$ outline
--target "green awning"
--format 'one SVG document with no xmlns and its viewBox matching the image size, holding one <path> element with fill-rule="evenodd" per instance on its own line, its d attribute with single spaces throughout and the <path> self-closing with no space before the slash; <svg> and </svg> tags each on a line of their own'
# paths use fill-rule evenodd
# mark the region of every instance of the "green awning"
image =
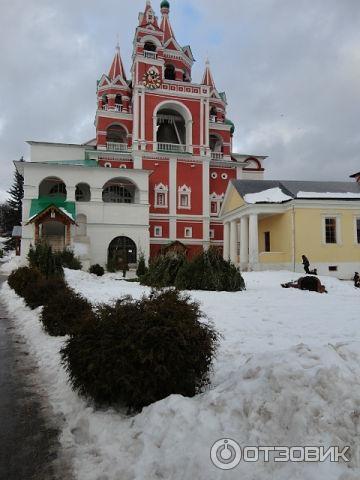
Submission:
<svg viewBox="0 0 360 480">
<path fill-rule="evenodd" d="M 76 216 L 76 206 L 75 202 L 71 202 L 64 200 L 60 198 L 52 197 L 41 197 L 37 199 L 32 199 L 31 203 L 30 214 L 28 221 L 29 222 L 50 207 L 53 206 L 59 209 L 63 213 L 75 222 Z"/>
</svg>

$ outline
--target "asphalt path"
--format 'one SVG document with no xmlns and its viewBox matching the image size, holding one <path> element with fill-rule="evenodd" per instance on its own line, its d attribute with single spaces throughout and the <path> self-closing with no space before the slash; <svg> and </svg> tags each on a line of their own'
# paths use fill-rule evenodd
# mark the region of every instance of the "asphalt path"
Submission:
<svg viewBox="0 0 360 480">
<path fill-rule="evenodd" d="M 44 388 L 40 383 L 36 364 L 32 358 L 25 341 L 17 331 L 5 308 L 0 301 L 0 480 L 73 480 L 70 467 L 70 463 L 62 451 L 59 441 L 59 426 L 62 420 L 54 417 L 49 406 Z M 7 277 L 0 277 L 0 289 L 2 283 Z"/>
</svg>

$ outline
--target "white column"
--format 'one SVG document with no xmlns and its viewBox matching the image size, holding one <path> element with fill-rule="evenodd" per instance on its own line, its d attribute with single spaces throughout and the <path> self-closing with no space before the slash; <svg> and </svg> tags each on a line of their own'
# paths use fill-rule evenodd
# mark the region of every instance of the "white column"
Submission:
<svg viewBox="0 0 360 480">
<path fill-rule="evenodd" d="M 232 221 L 230 224 L 230 259 L 232 263 L 237 264 L 238 262 L 238 225 L 237 221 Z"/>
<path fill-rule="evenodd" d="M 170 158 L 169 161 L 169 203 L 170 225 L 170 240 L 175 241 L 177 237 L 176 219 L 177 211 L 177 160 L 174 158 Z"/>
<path fill-rule="evenodd" d="M 208 158 L 203 159 L 203 183 L 202 187 L 203 191 L 203 232 L 204 248 L 208 248 L 210 244 L 210 162 Z"/>
<path fill-rule="evenodd" d="M 139 139 L 139 98 L 138 89 L 136 88 L 134 93 L 133 102 L 133 144 L 137 146 Z"/>
<path fill-rule="evenodd" d="M 75 197 L 76 187 L 74 186 L 67 186 L 67 201 L 75 202 Z"/>
<path fill-rule="evenodd" d="M 253 214 L 249 216 L 249 260 L 250 268 L 256 268 L 259 261 L 259 250 L 258 227 L 258 214 Z"/>
<path fill-rule="evenodd" d="M 224 229 L 223 236 L 224 234 L 223 247 L 223 257 L 225 261 L 229 260 L 230 256 L 230 223 L 228 222 L 227 221 L 224 225 Z"/>
<path fill-rule="evenodd" d="M 203 98 L 200 103 L 200 144 L 201 150 L 203 150 L 204 142 L 204 102 Z"/>
<path fill-rule="evenodd" d="M 242 266 L 243 267 L 248 264 L 249 260 L 249 223 L 247 215 L 240 218 L 240 262 Z"/>
<path fill-rule="evenodd" d="M 144 90 L 140 92 L 141 94 L 141 141 L 144 142 L 145 140 L 145 115 L 146 117 L 145 108 L 145 92 Z"/>
</svg>

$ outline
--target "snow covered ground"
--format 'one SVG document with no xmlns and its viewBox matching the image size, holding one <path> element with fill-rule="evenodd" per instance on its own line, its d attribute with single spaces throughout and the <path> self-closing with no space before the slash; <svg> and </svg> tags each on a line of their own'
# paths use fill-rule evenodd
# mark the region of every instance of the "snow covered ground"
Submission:
<svg viewBox="0 0 360 480">
<path fill-rule="evenodd" d="M 38 360 L 42 377 L 55 413 L 63 418 L 62 446 L 73 456 L 75 476 L 80 480 L 153 480 L 158 479 L 193 480 L 360 480 L 360 456 L 357 450 L 360 440 L 360 354 L 359 321 L 360 293 L 349 283 L 326 277 L 320 278 L 329 291 L 329 295 L 282 289 L 279 284 L 298 278 L 291 272 L 246 273 L 247 292 L 231 293 L 195 292 L 191 295 L 201 302 L 203 310 L 224 336 L 215 365 L 211 389 L 193 399 L 172 396 L 145 409 L 138 415 L 128 418 L 114 411 L 96 411 L 69 388 L 65 372 L 60 365 L 58 351 L 65 339 L 50 338 L 42 330 L 38 319 L 39 311 L 30 312 L 6 285 L 2 288 L 1 296 Z M 210 448 L 215 441 L 226 437 L 235 439 L 241 446 L 288 446 L 315 445 L 352 447 L 351 464 L 257 463 L 241 463 L 234 471 L 217 470 L 210 462 Z M 120 275 L 110 274 L 100 278 L 85 273 L 66 270 L 66 278 L 70 285 L 93 302 L 109 302 L 125 293 L 138 297 L 150 290 L 135 283 L 123 282 Z"/>
</svg>

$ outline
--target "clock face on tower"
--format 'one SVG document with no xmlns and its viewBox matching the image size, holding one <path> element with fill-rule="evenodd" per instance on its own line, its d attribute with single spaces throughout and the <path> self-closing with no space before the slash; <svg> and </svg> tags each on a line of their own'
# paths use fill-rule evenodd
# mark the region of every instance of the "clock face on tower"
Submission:
<svg viewBox="0 0 360 480">
<path fill-rule="evenodd" d="M 144 74 L 143 79 L 143 85 L 147 88 L 151 89 L 155 89 L 160 88 L 161 85 L 160 76 L 159 74 L 155 69 L 151 68 Z"/>
</svg>

